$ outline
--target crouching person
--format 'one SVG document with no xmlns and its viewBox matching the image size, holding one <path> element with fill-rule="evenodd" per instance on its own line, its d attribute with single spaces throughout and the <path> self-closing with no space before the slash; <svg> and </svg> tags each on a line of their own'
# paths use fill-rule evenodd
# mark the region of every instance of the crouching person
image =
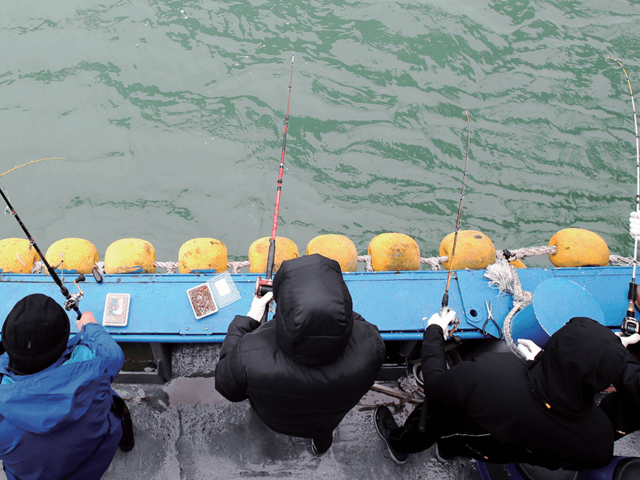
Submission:
<svg viewBox="0 0 640 480">
<path fill-rule="evenodd" d="M 70 339 L 70 321 L 64 309 L 50 297 L 34 293 L 18 301 L 7 317 L 2 328 L 2 353 L 0 360 L 0 454 L 8 480 L 65 479 L 99 479 L 107 469 L 119 444 L 124 452 L 133 449 L 133 430 L 128 410 L 123 401 L 111 389 L 111 383 L 123 366 L 124 358 L 122 350 L 98 323 L 90 312 L 85 312 L 76 323 L 80 332 Z"/>
<path fill-rule="evenodd" d="M 283 262 L 273 281 L 273 297 L 277 306 L 274 319 L 260 326 L 259 322 L 271 297 L 271 293 L 254 300 L 247 316 L 236 316 L 230 325 L 221 349 L 215 375 L 216 389 L 230 401 L 237 402 L 248 399 L 259 418 L 273 431 L 295 437 L 310 438 L 312 451 L 316 456 L 325 453 L 332 444 L 332 433 L 350 409 L 355 406 L 372 385 L 385 357 L 385 346 L 377 328 L 352 310 L 352 299 L 337 262 L 315 254 Z"/>
<path fill-rule="evenodd" d="M 385 407 L 377 407 L 375 414 L 376 428 L 385 442 L 394 461 L 400 464 L 406 462 L 408 454 L 422 451 L 437 443 L 436 454 L 440 459 L 462 456 L 494 463 L 525 463 L 552 469 L 583 470 L 601 468 L 613 459 L 614 434 L 611 423 L 594 401 L 596 394 L 609 387 L 620 375 L 624 366 L 625 350 L 617 336 L 606 327 L 588 318 L 574 318 L 552 335 L 543 350 L 527 340 L 518 347 L 527 360 L 522 359 L 510 353 L 487 353 L 447 369 L 445 358 L 443 334 L 455 317 L 455 312 L 450 311 L 442 316 L 437 313 L 431 318 L 425 331 L 421 354 L 427 409 L 425 431 L 420 433 L 421 408 L 416 408 L 402 426 L 398 427 L 390 411 Z"/>
</svg>

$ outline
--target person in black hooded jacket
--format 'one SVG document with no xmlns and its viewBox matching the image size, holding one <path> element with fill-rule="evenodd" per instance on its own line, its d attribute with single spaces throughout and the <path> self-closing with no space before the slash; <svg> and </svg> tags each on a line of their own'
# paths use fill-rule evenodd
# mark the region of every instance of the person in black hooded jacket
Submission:
<svg viewBox="0 0 640 480">
<path fill-rule="evenodd" d="M 633 352 L 625 351 L 625 363 L 623 373 L 613 383 L 615 391 L 607 395 L 600 403 L 600 408 L 606 413 L 614 428 L 614 439 L 619 439 L 628 434 L 640 430 L 640 364 Z M 640 334 L 625 336 L 618 332 L 622 344 L 626 350 L 629 346 L 637 344 L 640 340 Z M 634 349 L 637 355 L 638 350 Z"/>
<path fill-rule="evenodd" d="M 283 262 L 273 281 L 273 298 L 277 305 L 274 318 L 260 327 L 259 322 L 270 295 L 254 301 L 248 316 L 236 316 L 230 325 L 221 349 L 215 373 L 215 387 L 228 401 L 239 402 L 248 398 L 256 414 L 272 431 L 292 436 L 312 439 L 312 452 L 318 456 L 328 450 L 332 442 L 332 433 L 350 409 L 355 406 L 372 385 L 385 357 L 385 345 L 377 329 L 352 310 L 352 299 L 337 262 L 315 253 Z"/>
<path fill-rule="evenodd" d="M 636 357 L 639 351 L 637 347 L 640 337 L 637 333 L 626 337 L 621 333 L 617 333 L 625 350 L 630 347 L 635 351 L 625 351 L 625 367 L 621 376 L 614 382 L 615 392 L 608 395 L 601 401 L 600 406 L 607 415 L 612 423 L 616 440 L 628 434 L 640 430 L 640 364 Z M 630 215 L 630 234 L 636 241 L 640 240 L 640 212 L 633 211 Z"/>
<path fill-rule="evenodd" d="M 390 411 L 384 407 L 378 407 L 375 414 L 376 426 L 396 463 L 404 463 L 408 455 L 428 448 L 437 442 L 437 455 L 441 457 L 466 456 L 493 463 L 521 462 L 553 469 L 583 470 L 603 467 L 612 460 L 614 440 L 611 423 L 594 401 L 595 395 L 610 386 L 624 368 L 624 348 L 614 333 L 604 326 L 588 318 L 574 318 L 550 337 L 544 349 L 528 362 L 510 353 L 488 353 L 448 369 L 445 362 L 443 328 L 435 322 L 426 328 L 421 355 L 428 412 L 425 434 L 418 431 L 421 408 L 416 408 L 401 428 L 397 426 Z"/>
</svg>

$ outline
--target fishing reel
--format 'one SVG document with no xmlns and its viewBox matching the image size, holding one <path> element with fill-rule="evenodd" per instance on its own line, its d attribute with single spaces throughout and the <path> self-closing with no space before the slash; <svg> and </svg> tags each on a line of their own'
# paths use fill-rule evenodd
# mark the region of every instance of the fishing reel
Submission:
<svg viewBox="0 0 640 480">
<path fill-rule="evenodd" d="M 629 286 L 629 295 L 628 293 L 629 302 L 625 317 L 622 322 L 621 327 L 621 331 L 624 336 L 630 336 L 637 333 L 640 333 L 640 322 L 635 317 L 635 310 L 638 309 L 638 286 L 632 281 Z"/>
<path fill-rule="evenodd" d="M 273 279 L 263 279 L 262 277 L 258 277 L 255 283 L 255 287 L 254 292 L 257 297 L 260 298 L 268 293 L 273 291 Z"/>
<path fill-rule="evenodd" d="M 628 316 L 624 318 L 620 328 L 624 336 L 630 336 L 637 333 L 640 333 L 640 322 L 633 317 L 628 317 Z"/>
<path fill-rule="evenodd" d="M 74 281 L 74 285 L 78 288 L 78 293 L 74 293 L 69 295 L 65 301 L 64 308 L 68 311 L 74 310 L 78 308 L 80 302 L 84 295 L 84 294 L 77 282 L 82 282 L 86 280 L 84 274 L 80 274 Z"/>
<path fill-rule="evenodd" d="M 453 335 L 457 330 L 460 323 L 460 318 L 456 317 L 454 321 L 450 325 L 446 333 L 446 337 L 447 337 L 446 341 L 450 340 L 454 342 L 456 345 L 460 345 L 462 341 L 458 335 Z M 440 310 L 440 315 L 443 316 L 450 310 L 448 306 L 443 305 Z M 446 299 L 448 302 L 448 294 Z"/>
</svg>

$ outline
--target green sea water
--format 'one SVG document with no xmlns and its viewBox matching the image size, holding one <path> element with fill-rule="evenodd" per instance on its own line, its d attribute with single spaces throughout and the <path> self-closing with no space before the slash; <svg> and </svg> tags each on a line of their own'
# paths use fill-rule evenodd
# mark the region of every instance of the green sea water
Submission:
<svg viewBox="0 0 640 480">
<path fill-rule="evenodd" d="M 617 57 L 626 67 L 634 87 L 640 91 L 640 0 L 583 1 L 483 0 L 441 1 L 250 1 L 4 0 L 0 16 L 0 128 L 2 143 L 0 172 L 42 157 L 65 157 L 30 165 L 0 178 L 0 183 L 43 251 L 60 238 L 81 237 L 94 242 L 101 256 L 114 240 L 135 236 L 153 243 L 160 261 L 177 261 L 180 245 L 194 237 L 214 237 L 226 244 L 230 260 L 245 260 L 252 241 L 270 235 L 284 127 L 292 52 L 295 59 L 278 235 L 294 240 L 303 254 L 310 239 L 331 232 L 349 237 L 362 255 L 375 234 L 403 232 L 416 239 L 423 257 L 437 256 L 441 239 L 455 229 L 467 138 L 466 110 L 470 112 L 470 156 L 461 227 L 485 232 L 499 249 L 546 245 L 554 233 L 569 226 L 589 229 L 604 237 L 613 253 L 631 257 L 634 247 L 628 232 L 628 213 L 635 208 L 636 152 L 631 97 L 622 68 L 603 57 Z M 13 217 L 0 215 L 0 238 L 24 237 Z M 552 265 L 541 256 L 532 265 Z"/>
</svg>

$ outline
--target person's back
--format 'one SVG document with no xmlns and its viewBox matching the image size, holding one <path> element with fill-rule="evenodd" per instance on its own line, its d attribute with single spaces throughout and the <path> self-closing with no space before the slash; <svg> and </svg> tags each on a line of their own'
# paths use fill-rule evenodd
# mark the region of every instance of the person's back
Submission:
<svg viewBox="0 0 640 480">
<path fill-rule="evenodd" d="M 521 462 L 553 469 L 585 470 L 606 466 L 613 457 L 613 435 L 611 423 L 594 402 L 595 395 L 610 386 L 624 368 L 624 349 L 618 338 L 606 327 L 588 318 L 573 318 L 549 339 L 544 350 L 523 360 L 510 353 L 488 353 L 447 369 L 443 333 L 456 314 L 449 312 L 444 315 L 434 314 L 425 331 L 421 355 L 427 410 L 425 430 L 420 432 L 421 408 L 415 409 L 401 427 L 397 426 L 390 411 L 383 407 L 378 407 L 374 416 L 376 428 L 396 463 L 403 464 L 410 453 L 418 452 L 437 444 L 439 458 L 465 456 L 493 463 Z"/>
<path fill-rule="evenodd" d="M 551 337 L 544 350 L 532 361 L 522 360 L 509 353 L 484 354 L 474 361 L 464 362 L 440 376 L 431 369 L 431 358 L 423 366 L 423 371 L 431 373 L 425 377 L 425 391 L 428 397 L 443 401 L 447 399 L 501 442 L 522 447 L 525 458 L 513 459 L 552 468 L 581 469 L 596 468 L 606 465 L 613 456 L 613 436 L 610 422 L 594 402 L 595 395 L 608 387 L 619 374 L 623 365 L 624 349 L 615 335 L 605 327 L 588 318 L 574 318 Z"/>
<path fill-rule="evenodd" d="M 275 277 L 273 289 L 277 307 L 274 319 L 259 328 L 255 321 L 247 317 L 235 317 L 220 353 L 220 359 L 216 369 L 216 389 L 231 401 L 239 401 L 249 398 L 254 409 L 264 423 L 278 433 L 307 438 L 329 435 L 372 385 L 385 357 L 385 346 L 376 328 L 352 310 L 352 301 L 337 262 L 318 255 L 311 255 L 284 262 Z"/>
<path fill-rule="evenodd" d="M 123 436 L 121 412 L 117 413 L 110 385 L 122 366 L 125 357 L 120 348 L 90 314 L 79 334 L 68 340 L 68 317 L 62 308 L 51 299 L 42 295 L 32 295 L 24 309 L 32 312 L 32 325 L 25 328 L 25 322 L 16 325 L 9 316 L 3 327 L 2 340 L 7 353 L 0 356 L 0 456 L 9 479 L 99 479 L 107 469 Z M 39 343 L 52 347 L 52 337 L 57 345 L 64 337 L 63 351 L 56 345 L 49 349 L 49 354 L 55 353 L 53 362 L 42 369 L 31 361 L 39 355 L 30 355 L 30 350 L 38 350 Z M 54 312 L 49 317 L 33 312 L 39 308 Z"/>
</svg>

